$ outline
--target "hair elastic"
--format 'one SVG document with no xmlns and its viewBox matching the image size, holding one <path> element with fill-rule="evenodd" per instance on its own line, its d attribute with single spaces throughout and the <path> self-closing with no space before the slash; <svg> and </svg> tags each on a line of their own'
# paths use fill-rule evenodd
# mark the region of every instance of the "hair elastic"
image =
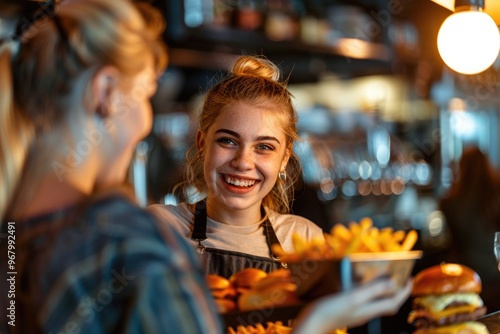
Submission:
<svg viewBox="0 0 500 334">
<path fill-rule="evenodd" d="M 65 28 L 63 27 L 60 16 L 56 14 L 52 15 L 52 19 L 57 29 L 59 37 L 61 38 L 63 44 L 62 45 L 64 48 L 59 48 L 62 53 L 64 49 L 65 48 L 65 51 L 75 57 L 77 61 L 80 65 L 84 65 L 86 64 L 82 59 L 80 56 L 72 46 L 70 42 L 69 36 Z"/>
</svg>

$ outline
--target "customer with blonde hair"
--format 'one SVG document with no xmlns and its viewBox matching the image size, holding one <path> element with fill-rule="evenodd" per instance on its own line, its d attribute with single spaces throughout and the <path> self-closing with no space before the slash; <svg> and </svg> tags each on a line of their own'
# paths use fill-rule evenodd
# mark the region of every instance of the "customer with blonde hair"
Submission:
<svg viewBox="0 0 500 334">
<path fill-rule="evenodd" d="M 166 65 L 165 47 L 159 38 L 165 24 L 160 13 L 148 5 L 116 0 L 73 0 L 61 2 L 52 12 L 46 8 L 35 23 L 23 32 L 18 41 L 5 42 L 0 45 L 0 213 L 2 219 L 2 237 L 0 241 L 0 333 L 143 333 L 217 333 L 223 331 L 198 266 L 198 259 L 181 237 L 164 226 L 161 235 L 154 218 L 135 205 L 128 191 L 122 188 L 135 145 L 150 132 L 152 121 L 150 98 L 155 91 L 156 79 Z"/>
</svg>

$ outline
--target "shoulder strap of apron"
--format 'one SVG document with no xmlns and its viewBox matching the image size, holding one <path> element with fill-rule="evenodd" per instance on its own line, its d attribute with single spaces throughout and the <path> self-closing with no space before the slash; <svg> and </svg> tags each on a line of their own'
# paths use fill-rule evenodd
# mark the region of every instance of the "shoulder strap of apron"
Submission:
<svg viewBox="0 0 500 334">
<path fill-rule="evenodd" d="M 194 223 L 193 230 L 191 238 L 196 241 L 198 248 L 198 253 L 203 253 L 205 248 L 200 242 L 207 239 L 206 233 L 207 225 L 206 202 L 203 200 L 196 203 L 195 207 L 194 218 Z"/>
<path fill-rule="evenodd" d="M 206 202 L 205 199 L 196 203 L 195 207 L 194 220 L 193 233 L 192 231 L 191 239 L 195 240 L 197 244 L 199 253 L 204 253 L 205 247 L 201 243 L 202 241 L 207 239 L 206 233 L 207 225 Z M 279 241 L 276 235 L 271 223 L 267 217 L 263 224 L 264 233 L 268 247 L 271 260 L 272 259 L 281 262 L 279 256 L 273 253 L 272 249 L 272 245 L 276 244 L 280 245 Z M 267 215 L 263 207 L 261 207 L 261 214 L 263 217 Z M 282 266 L 286 268 L 286 263 L 282 262 Z"/>
<path fill-rule="evenodd" d="M 270 221 L 268 217 L 266 217 L 266 219 L 263 223 L 264 232 L 268 246 L 270 256 L 273 260 L 281 262 L 282 266 L 287 269 L 287 265 L 286 263 L 281 261 L 279 256 L 274 253 L 272 249 L 272 245 L 276 244 L 280 245 L 280 243 L 277 237 Z M 261 215 L 265 217 L 266 213 L 263 207 L 261 207 Z"/>
</svg>

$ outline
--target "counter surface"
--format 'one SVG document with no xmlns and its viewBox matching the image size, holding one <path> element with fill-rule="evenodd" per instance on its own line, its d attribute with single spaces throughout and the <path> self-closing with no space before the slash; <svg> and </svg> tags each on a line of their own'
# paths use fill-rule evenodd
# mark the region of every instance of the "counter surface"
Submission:
<svg viewBox="0 0 500 334">
<path fill-rule="evenodd" d="M 484 324 L 488 329 L 490 333 L 491 334 L 500 334 L 500 311 L 496 311 L 496 312 L 486 315 L 476 320 Z"/>
</svg>

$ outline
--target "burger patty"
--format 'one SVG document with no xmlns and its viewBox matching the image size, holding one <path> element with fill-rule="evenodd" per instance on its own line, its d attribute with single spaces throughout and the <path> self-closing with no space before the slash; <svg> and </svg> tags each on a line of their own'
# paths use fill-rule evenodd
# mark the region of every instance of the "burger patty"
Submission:
<svg viewBox="0 0 500 334">
<path fill-rule="evenodd" d="M 424 328 L 448 325 L 468 321 L 472 321 L 482 316 L 486 313 L 486 307 L 482 306 L 469 313 L 461 313 L 453 314 L 447 317 L 436 319 L 432 316 L 432 313 L 422 309 L 415 310 L 416 314 L 412 325 L 419 329 Z M 455 306 L 462 305 L 464 303 L 453 303 Z"/>
</svg>

